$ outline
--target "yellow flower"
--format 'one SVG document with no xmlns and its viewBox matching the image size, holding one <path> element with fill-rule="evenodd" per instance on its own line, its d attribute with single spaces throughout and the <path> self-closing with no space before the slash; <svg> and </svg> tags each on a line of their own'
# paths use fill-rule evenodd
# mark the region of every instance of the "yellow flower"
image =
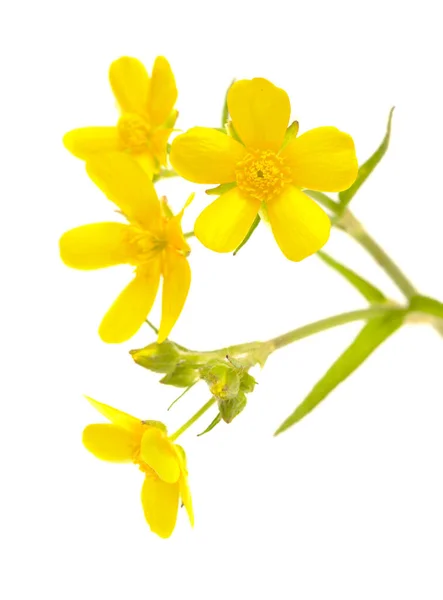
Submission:
<svg viewBox="0 0 443 600">
<path fill-rule="evenodd" d="M 195 183 L 208 184 L 228 184 L 232 182 L 234 187 L 224 193 L 200 214 L 194 228 L 197 238 L 208 248 L 218 252 L 231 252 L 243 241 L 261 208 L 267 213 L 273 233 L 280 248 L 289 260 L 299 261 L 319 250 L 329 240 L 330 222 L 326 214 L 315 202 L 302 192 L 301 188 L 335 192 L 347 189 L 357 177 L 358 166 L 352 137 L 333 127 L 320 127 L 307 132 L 284 144 L 286 130 L 290 119 L 290 102 L 287 93 L 263 78 L 235 82 L 230 88 L 227 99 L 229 111 L 235 131 L 242 143 L 222 132 L 210 128 L 196 127 L 177 137 L 172 144 L 170 159 L 175 170 L 183 177 Z"/>
<path fill-rule="evenodd" d="M 111 422 L 107 424 L 95 424 L 87 426 L 83 433 L 83 445 L 98 458 L 107 461 L 119 463 L 135 463 L 145 475 L 141 495 L 141 499 L 146 520 L 152 531 L 163 538 L 168 538 L 173 532 L 177 518 L 179 498 L 185 507 L 193 527 L 194 521 L 192 501 L 187 479 L 186 457 L 182 447 L 175 444 L 168 438 L 166 428 L 162 423 L 155 421 L 142 421 L 128 414 L 87 397 L 92 406 Z"/>
<path fill-rule="evenodd" d="M 89 127 L 76 129 L 66 134 L 63 141 L 66 147 L 73 155 L 85 160 L 96 154 L 117 151 L 131 154 L 150 176 L 159 171 L 160 165 L 166 165 L 166 154 L 167 142 L 178 114 L 173 108 L 177 98 L 177 91 L 174 77 L 169 64 L 165 58 L 160 56 L 156 58 L 150 79 L 143 64 L 135 58 L 123 57 L 112 63 L 109 72 L 110 83 L 121 112 L 117 127 Z"/>
<path fill-rule="evenodd" d="M 98 269 L 119 264 L 129 264 L 135 266 L 135 277 L 118 297 L 105 316 L 99 328 L 99 333 L 104 342 L 119 343 L 127 340 L 135 334 L 148 316 L 156 297 L 161 275 L 163 276 L 162 315 L 158 338 L 159 343 L 165 340 L 180 315 L 188 293 L 191 277 L 190 269 L 186 256 L 191 252 L 180 227 L 184 209 L 191 200 L 192 196 L 178 215 L 172 216 L 166 202 L 160 202 L 150 179 L 138 164 L 127 155 L 116 153 L 92 157 L 86 164 L 88 175 L 119 208 L 130 223 L 110 222 L 95 223 L 78 227 L 67 232 L 60 238 L 60 252 L 62 260 L 67 266 L 84 270 Z"/>
</svg>

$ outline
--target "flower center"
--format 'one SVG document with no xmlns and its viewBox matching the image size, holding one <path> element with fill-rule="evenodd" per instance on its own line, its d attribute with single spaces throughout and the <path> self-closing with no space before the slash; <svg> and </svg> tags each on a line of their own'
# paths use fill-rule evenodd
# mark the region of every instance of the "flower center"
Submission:
<svg viewBox="0 0 443 600">
<path fill-rule="evenodd" d="M 138 466 L 139 470 L 144 473 L 147 477 L 149 477 L 153 479 L 158 479 L 158 476 L 154 470 L 141 459 L 139 448 L 134 454 L 132 458 L 133 463 Z"/>
<path fill-rule="evenodd" d="M 242 192 L 250 197 L 258 200 L 267 202 L 271 200 L 281 192 L 286 184 L 291 181 L 290 170 L 285 164 L 283 158 L 279 157 L 276 153 L 269 151 L 253 150 L 246 155 L 245 159 L 237 164 L 236 171 L 236 178 L 238 187 Z"/>
<path fill-rule="evenodd" d="M 126 113 L 121 116 L 117 125 L 121 140 L 126 148 L 135 152 L 140 152 L 146 149 L 149 145 L 150 133 L 150 127 L 148 122 L 137 114 Z"/>
<path fill-rule="evenodd" d="M 130 233 L 128 237 L 127 242 L 130 247 L 131 263 L 137 266 L 143 265 L 151 260 L 160 252 L 167 247 L 167 240 L 155 236 L 150 232 L 139 229 L 135 227 L 131 227 Z"/>
</svg>

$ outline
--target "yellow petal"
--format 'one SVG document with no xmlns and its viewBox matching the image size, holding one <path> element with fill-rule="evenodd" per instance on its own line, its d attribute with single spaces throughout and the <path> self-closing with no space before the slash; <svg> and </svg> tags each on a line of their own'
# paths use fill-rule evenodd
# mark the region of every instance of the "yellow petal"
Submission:
<svg viewBox="0 0 443 600">
<path fill-rule="evenodd" d="M 177 90 L 173 73 L 167 59 L 159 55 L 156 59 L 153 67 L 148 104 L 148 112 L 152 125 L 157 126 L 163 124 L 169 116 L 173 108 L 177 98 Z"/>
<path fill-rule="evenodd" d="M 171 129 L 159 129 L 153 133 L 150 138 L 150 147 L 153 155 L 157 161 L 159 165 L 167 166 L 167 146 L 168 140 L 173 130 Z"/>
<path fill-rule="evenodd" d="M 166 236 L 169 244 L 183 254 L 188 255 L 191 250 L 183 234 L 181 222 L 185 210 L 193 200 L 196 193 L 192 193 L 188 198 L 182 210 L 176 215 L 169 218 L 166 225 Z"/>
<path fill-rule="evenodd" d="M 183 255 L 171 248 L 168 248 L 165 253 L 163 272 L 164 277 L 162 298 L 162 314 L 157 343 L 161 343 L 167 338 L 181 313 L 187 297 L 191 280 L 191 272 L 188 261 Z"/>
<path fill-rule="evenodd" d="M 149 77 L 143 64 L 137 59 L 130 57 L 122 57 L 111 64 L 109 72 L 109 79 L 113 92 L 122 111 L 131 113 L 146 114 L 147 108 L 149 88 Z"/>
<path fill-rule="evenodd" d="M 145 321 L 153 305 L 158 289 L 160 274 L 159 260 L 155 259 L 141 269 L 137 269 L 136 276 L 117 298 L 105 316 L 100 325 L 99 330 L 99 334 L 102 340 L 108 343 L 120 343 L 129 339 L 135 334 Z"/>
<path fill-rule="evenodd" d="M 66 148 L 75 156 L 81 159 L 86 160 L 95 154 L 122 150 L 120 138 L 116 127 L 87 127 L 73 130 L 67 133 L 63 138 L 63 142 Z"/>
<path fill-rule="evenodd" d="M 158 172 L 159 168 L 158 169 L 158 164 L 156 160 L 153 155 L 149 152 L 144 152 L 146 153 L 141 153 L 133 154 L 132 157 L 139 165 L 148 176 L 152 182 L 153 175 Z"/>
<path fill-rule="evenodd" d="M 285 91 L 275 86 L 267 80 L 262 78 L 257 78 L 250 80 L 243 80 L 235 82 L 228 91 L 227 99 L 229 112 L 235 129 L 246 147 L 254 149 L 271 150 L 277 152 L 282 145 L 290 115 L 290 101 Z"/>
<path fill-rule="evenodd" d="M 187 132 L 176 137 L 172 144 L 170 156 L 170 160 L 173 167 L 181 176 L 195 183 L 204 183 L 208 184 L 227 183 L 234 181 L 236 177 L 235 169 L 238 162 L 242 160 L 246 153 L 245 148 L 238 142 L 224 133 L 209 128 L 199 127 L 194 127 Z"/>
<path fill-rule="evenodd" d="M 59 241 L 60 255 L 65 265 L 78 269 L 86 270 L 97 269 L 129 262 L 131 254 L 130 249 L 126 242 L 130 226 L 116 222 L 106 222 L 104 223 L 95 223 L 77 227 L 63 234 Z"/>
<path fill-rule="evenodd" d="M 142 437 L 140 451 L 141 459 L 153 469 L 161 480 L 167 483 L 176 483 L 181 475 L 180 466 L 172 444 L 161 430 L 154 427 L 146 429 Z"/>
<path fill-rule="evenodd" d="M 155 232 L 159 228 L 161 215 L 159 201 L 153 185 L 149 177 L 139 164 L 128 155 L 120 153 L 113 153 L 102 155 L 96 155 L 87 162 L 86 167 L 89 176 L 111 201 L 117 205 L 128 219 L 144 228 Z"/>
<path fill-rule="evenodd" d="M 142 431 L 142 422 L 135 417 L 108 405 L 99 402 L 87 396 L 84 396 L 96 410 L 116 426 L 136 435 Z"/>
<path fill-rule="evenodd" d="M 194 225 L 195 235 L 205 247 L 218 252 L 229 252 L 234 250 L 243 240 L 247 234 L 260 208 L 260 201 L 243 197 L 236 187 L 221 196 L 201 212 Z"/>
<path fill-rule="evenodd" d="M 122 428 L 112 424 L 94 424 L 86 427 L 83 432 L 83 436 L 82 440 L 85 447 L 98 458 L 104 460 L 112 462 L 132 462 L 132 458 L 137 449 L 137 441 L 134 435 L 130 432 Z"/>
<path fill-rule="evenodd" d="M 181 470 L 181 474 L 179 482 L 180 497 L 184 506 L 186 510 L 192 527 L 194 526 L 194 514 L 193 509 L 192 498 L 188 482 L 188 473 L 186 463 L 186 457 L 185 453 L 183 449 L 180 445 L 175 445 L 175 449 L 177 453 L 179 460 Z"/>
<path fill-rule="evenodd" d="M 292 174 L 292 183 L 296 186 L 321 191 L 337 192 L 349 188 L 356 179 L 358 172 L 358 166 L 353 139 L 349 135 L 340 131 L 334 127 L 319 127 L 305 133 L 291 141 L 281 153 L 291 168 Z"/>
<path fill-rule="evenodd" d="M 146 520 L 151 530 L 162 538 L 168 538 L 173 532 L 176 522 L 178 510 L 179 488 L 179 484 L 169 484 L 154 476 L 147 475 L 143 484 L 141 495 L 141 499 Z"/>
<path fill-rule="evenodd" d="M 326 213 L 310 198 L 298 189 L 292 186 L 287 186 L 281 195 L 267 204 L 268 215 L 274 236 L 281 250 L 288 259 L 294 261 L 300 261 L 319 250 L 328 241 L 330 230 L 330 220 Z"/>
</svg>

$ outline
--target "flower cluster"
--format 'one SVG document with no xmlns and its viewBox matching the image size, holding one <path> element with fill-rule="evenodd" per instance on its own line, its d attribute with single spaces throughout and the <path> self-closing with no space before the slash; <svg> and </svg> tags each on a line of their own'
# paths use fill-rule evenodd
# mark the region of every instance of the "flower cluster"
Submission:
<svg viewBox="0 0 443 600">
<path fill-rule="evenodd" d="M 154 184 L 163 176 L 177 175 L 196 184 L 218 185 L 206 192 L 219 197 L 203 210 L 195 222 L 194 233 L 203 246 L 216 252 L 233 252 L 248 239 L 261 218 L 268 223 L 283 254 L 291 261 L 300 261 L 318 251 L 329 240 L 330 222 L 328 215 L 303 189 L 337 192 L 349 188 L 357 176 L 358 168 L 352 137 L 333 127 L 320 127 L 299 135 L 297 121 L 290 123 L 291 107 L 287 93 L 263 78 L 237 81 L 228 90 L 226 112 L 228 117 L 222 129 L 195 127 L 169 141 L 178 116 L 175 106 L 177 93 L 174 76 L 167 60 L 161 57 L 156 58 L 151 76 L 136 58 L 124 57 L 112 63 L 108 77 L 121 114 L 116 125 L 107 127 L 87 127 L 71 131 L 64 136 L 64 144 L 73 155 L 85 161 L 87 175 L 116 207 L 124 219 L 88 224 L 69 230 L 60 239 L 60 256 L 67 266 L 84 270 L 99 269 L 121 264 L 131 265 L 134 277 L 110 307 L 99 327 L 99 336 L 106 343 L 121 343 L 131 338 L 148 318 L 162 280 L 162 313 L 156 345 L 132 353 L 134 360 L 154 371 L 164 373 L 163 383 L 188 389 L 200 379 L 206 382 L 212 395 L 209 404 L 216 404 L 219 412 L 211 427 L 221 420 L 229 423 L 246 406 L 246 394 L 253 390 L 255 381 L 248 371 L 252 364 L 264 362 L 256 347 L 248 347 L 249 362 L 241 360 L 246 354 L 240 350 L 237 356 L 196 354 L 170 342 L 168 338 L 183 309 L 191 283 L 191 273 L 188 259 L 191 249 L 182 229 L 183 214 L 193 195 L 187 200 L 179 214 L 173 215 L 166 198 L 159 199 Z M 168 537 L 174 529 L 180 498 L 193 524 L 192 502 L 187 482 L 186 458 L 183 449 L 173 442 L 182 430 L 169 437 L 163 423 L 138 419 L 89 398 L 92 405 L 112 423 L 87 426 L 83 436 L 84 446 L 100 459 L 116 462 L 134 462 L 146 476 L 141 493 L 144 514 L 151 529 L 161 537 Z"/>
</svg>

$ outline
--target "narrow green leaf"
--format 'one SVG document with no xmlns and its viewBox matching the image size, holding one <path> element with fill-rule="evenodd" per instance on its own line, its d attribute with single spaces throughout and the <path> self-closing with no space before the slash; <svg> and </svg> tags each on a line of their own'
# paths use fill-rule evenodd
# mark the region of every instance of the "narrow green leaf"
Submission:
<svg viewBox="0 0 443 600">
<path fill-rule="evenodd" d="M 314 409 L 334 389 L 361 365 L 374 351 L 381 344 L 402 325 L 406 311 L 397 311 L 387 316 L 373 319 L 366 324 L 351 344 L 316 384 L 306 398 L 282 424 L 274 434 L 278 435 L 299 421 Z"/>
<path fill-rule="evenodd" d="M 340 204 L 344 207 L 348 204 L 361 186 L 369 176 L 384 156 L 388 148 L 391 134 L 391 125 L 393 113 L 395 107 L 392 107 L 389 114 L 386 132 L 382 142 L 378 148 L 374 153 L 359 169 L 357 178 L 350 188 L 339 193 Z"/>
<path fill-rule="evenodd" d="M 260 222 L 261 219 L 258 213 L 246 236 L 240 244 L 233 253 L 234 256 L 238 253 L 241 248 L 247 243 L 255 230 Z"/>
<path fill-rule="evenodd" d="M 222 111 L 221 124 L 223 128 L 224 128 L 229 118 L 229 113 L 227 100 L 228 94 L 229 91 L 235 81 L 235 79 L 233 79 L 230 84 L 226 91 L 225 96 L 224 103 Z"/>
<path fill-rule="evenodd" d="M 372 284 L 352 270 L 338 262 L 330 256 L 324 252 L 320 251 L 316 253 L 324 262 L 339 273 L 352 285 L 371 303 L 381 303 L 386 302 L 386 298 L 382 292 Z"/>
<path fill-rule="evenodd" d="M 420 312 L 432 315 L 443 319 L 443 303 L 433 298 L 419 295 L 410 298 L 409 311 L 415 311 Z"/>
<path fill-rule="evenodd" d="M 188 391 L 198 382 L 194 382 L 194 383 L 190 385 L 173 401 L 167 409 L 168 412 Z"/>
<path fill-rule="evenodd" d="M 202 432 L 199 434 L 197 434 L 197 437 L 199 437 L 207 433 L 213 429 L 217 424 L 221 422 L 222 418 L 219 412 L 217 415 L 207 428 Z"/>
<path fill-rule="evenodd" d="M 211 188 L 204 191 L 208 195 L 220 195 L 228 191 L 236 186 L 238 184 L 235 182 L 231 182 L 227 183 L 221 184 L 214 188 Z"/>
</svg>

